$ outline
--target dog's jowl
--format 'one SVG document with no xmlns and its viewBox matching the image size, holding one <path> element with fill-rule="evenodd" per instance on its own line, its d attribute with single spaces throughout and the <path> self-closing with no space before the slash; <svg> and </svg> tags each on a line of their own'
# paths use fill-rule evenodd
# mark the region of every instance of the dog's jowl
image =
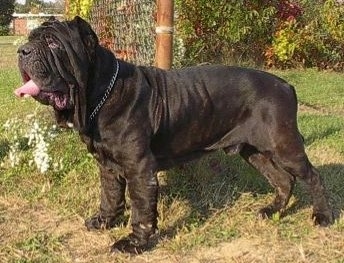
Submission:
<svg viewBox="0 0 344 263">
<path fill-rule="evenodd" d="M 96 215 L 86 220 L 86 227 L 90 230 L 104 229 L 116 226 L 125 210 L 125 192 L 127 187 L 131 201 L 131 215 L 132 233 L 127 237 L 114 243 L 111 251 L 118 252 L 140 253 L 150 248 L 152 235 L 157 233 L 157 197 L 158 189 L 157 172 L 217 150 L 222 150 L 229 154 L 238 153 L 264 176 L 275 189 L 276 199 L 258 212 L 264 217 L 270 217 L 273 213 L 285 209 L 297 178 L 305 183 L 313 201 L 313 218 L 315 223 L 324 226 L 332 222 L 332 214 L 320 176 L 306 156 L 302 138 L 297 126 L 297 102 L 294 88 L 283 80 L 271 74 L 257 70 L 217 65 L 191 67 L 183 69 L 166 71 L 152 67 L 136 66 L 118 59 L 108 50 L 99 45 L 98 38 L 87 22 L 76 16 L 74 20 L 61 22 L 51 21 L 32 31 L 28 42 L 19 48 L 19 67 L 25 84 L 14 92 L 19 97 L 30 96 L 42 103 L 53 107 L 57 122 L 62 126 L 73 126 L 79 133 L 82 140 L 97 160 L 100 168 L 101 190 L 100 208 Z"/>
</svg>

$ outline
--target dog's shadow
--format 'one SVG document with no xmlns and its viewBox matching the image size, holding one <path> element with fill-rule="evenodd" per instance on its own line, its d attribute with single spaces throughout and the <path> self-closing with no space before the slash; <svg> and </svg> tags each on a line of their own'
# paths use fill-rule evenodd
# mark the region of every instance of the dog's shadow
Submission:
<svg viewBox="0 0 344 263">
<path fill-rule="evenodd" d="M 329 199 L 330 205 L 333 210 L 334 218 L 335 220 L 339 218 L 341 212 L 344 208 L 344 190 L 343 183 L 344 169 L 344 165 L 336 163 L 334 164 L 327 164 L 316 167 L 320 174 L 323 180 L 323 182 L 326 188 L 326 192 Z M 294 195 L 298 201 L 291 206 L 289 208 L 286 212 L 290 214 L 296 213 L 299 209 L 312 205 L 310 197 L 307 192 L 307 187 L 305 187 L 301 184 L 294 190 Z"/>
<path fill-rule="evenodd" d="M 175 219 L 173 224 L 161 229 L 161 235 L 169 238 L 173 238 L 181 227 L 193 223 L 197 220 L 202 224 L 204 223 L 218 211 L 231 205 L 237 201 L 243 193 L 250 193 L 254 196 L 266 195 L 273 192 L 272 188 L 262 175 L 261 175 L 238 156 L 234 156 L 229 158 L 219 153 L 215 153 L 196 162 L 165 172 L 159 181 L 163 181 L 160 187 L 160 197 L 164 199 L 165 206 L 170 207 L 177 199 L 183 202 L 187 202 L 190 207 L 190 212 L 179 216 L 174 215 Z M 327 164 L 317 168 L 322 176 L 328 193 L 331 205 L 334 211 L 335 218 L 340 217 L 340 212 L 344 207 L 344 189 L 342 186 L 342 178 L 344 174 L 344 165 L 338 164 Z M 297 185 L 293 193 L 296 201 L 284 212 L 282 216 L 290 215 L 305 207 L 310 207 L 312 204 L 306 188 L 298 181 Z"/>
<path fill-rule="evenodd" d="M 174 223 L 168 227 L 160 230 L 161 235 L 170 238 L 174 237 L 180 227 L 191 225 L 197 221 L 197 225 L 202 225 L 215 213 L 220 210 L 232 205 L 240 197 L 242 193 L 250 192 L 254 195 L 271 193 L 272 189 L 262 176 L 259 175 L 257 171 L 250 166 L 239 156 L 232 156 L 229 158 L 225 153 L 217 152 L 216 153 L 206 156 L 199 160 L 165 172 L 163 176 L 159 176 L 160 190 L 160 200 L 163 199 L 165 208 L 175 207 L 178 202 L 189 205 L 188 213 L 172 214 Z"/>
</svg>

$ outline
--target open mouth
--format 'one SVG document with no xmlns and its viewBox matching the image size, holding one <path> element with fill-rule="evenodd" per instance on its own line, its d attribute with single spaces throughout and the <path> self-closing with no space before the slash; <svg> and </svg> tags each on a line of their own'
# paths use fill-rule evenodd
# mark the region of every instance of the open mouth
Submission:
<svg viewBox="0 0 344 263">
<path fill-rule="evenodd" d="M 21 73 L 24 84 L 19 88 L 14 91 L 15 95 L 18 97 L 26 97 L 30 96 L 34 97 L 38 95 L 40 92 L 41 91 L 37 84 L 33 81 L 27 73 L 23 71 L 22 73 Z"/>
<path fill-rule="evenodd" d="M 18 98 L 32 97 L 43 104 L 52 106 L 57 110 L 63 110 L 67 108 L 68 106 L 68 96 L 62 92 L 56 91 L 46 91 L 41 89 L 30 77 L 24 70 L 22 73 L 22 77 L 24 84 L 13 92 Z"/>
<path fill-rule="evenodd" d="M 21 72 L 21 73 L 24 84 L 25 83 L 31 80 L 30 76 L 24 71 Z"/>
</svg>

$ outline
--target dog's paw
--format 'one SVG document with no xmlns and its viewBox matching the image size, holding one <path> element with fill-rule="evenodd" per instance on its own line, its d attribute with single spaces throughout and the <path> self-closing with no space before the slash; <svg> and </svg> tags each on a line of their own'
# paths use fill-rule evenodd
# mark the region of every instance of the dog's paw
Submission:
<svg viewBox="0 0 344 263">
<path fill-rule="evenodd" d="M 258 213 L 258 218 L 265 219 L 271 218 L 274 213 L 276 212 L 274 208 L 270 205 L 265 207 L 264 207 L 259 210 Z"/>
<path fill-rule="evenodd" d="M 139 240 L 131 235 L 129 235 L 129 236 L 114 243 L 111 247 L 111 253 L 127 253 L 136 255 L 140 254 L 149 249 L 148 244 L 147 242 L 143 241 L 140 242 Z"/>
<path fill-rule="evenodd" d="M 97 214 L 85 220 L 85 225 L 86 227 L 89 231 L 94 230 L 100 230 L 109 229 L 115 227 L 119 225 L 121 220 L 119 218 L 115 217 L 104 217 L 99 214 Z"/>
<path fill-rule="evenodd" d="M 317 225 L 324 227 L 328 226 L 332 224 L 334 219 L 333 219 L 334 217 L 332 212 L 323 213 L 319 212 L 314 212 L 312 215 L 312 219 L 314 220 L 314 224 Z"/>
</svg>

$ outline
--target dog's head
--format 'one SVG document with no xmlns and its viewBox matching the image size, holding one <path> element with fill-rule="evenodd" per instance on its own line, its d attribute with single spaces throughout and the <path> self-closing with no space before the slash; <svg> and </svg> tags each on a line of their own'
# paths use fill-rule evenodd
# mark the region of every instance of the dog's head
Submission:
<svg viewBox="0 0 344 263">
<path fill-rule="evenodd" d="M 19 97 L 31 96 L 38 101 L 47 105 L 51 105 L 54 109 L 57 121 L 61 126 L 65 126 L 68 122 L 72 122 L 77 129 L 81 130 L 86 124 L 86 91 L 91 68 L 94 63 L 96 48 L 99 44 L 98 39 L 96 35 L 88 23 L 79 17 L 75 17 L 73 20 L 69 21 L 60 22 L 56 20 L 43 23 L 41 26 L 33 30 L 30 34 L 27 43 L 21 46 L 18 50 L 18 63 L 24 84 L 23 86 L 15 90 L 15 95 Z"/>
</svg>

